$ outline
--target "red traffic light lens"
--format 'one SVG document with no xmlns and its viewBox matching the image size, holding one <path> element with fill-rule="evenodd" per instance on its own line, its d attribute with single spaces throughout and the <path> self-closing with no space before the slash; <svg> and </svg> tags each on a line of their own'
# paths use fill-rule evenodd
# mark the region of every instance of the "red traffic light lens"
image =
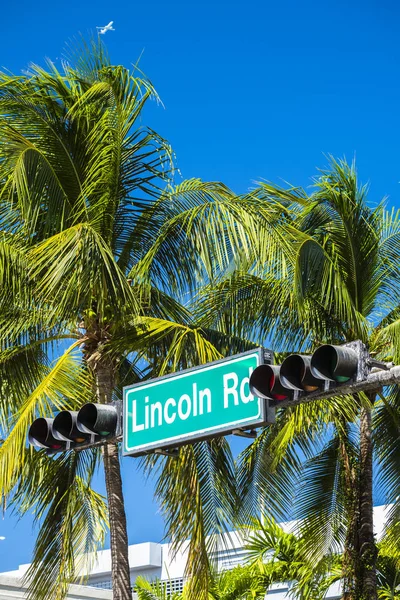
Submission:
<svg viewBox="0 0 400 600">
<path fill-rule="evenodd" d="M 256 396 L 268 399 L 279 400 L 277 401 L 286 399 L 289 395 L 281 384 L 279 377 L 280 366 L 261 364 L 251 374 L 249 383 L 251 392 Z"/>
<path fill-rule="evenodd" d="M 287 396 L 280 394 L 272 393 L 271 391 L 271 395 L 272 399 L 277 400 L 283 400 L 287 398 Z M 269 381 L 269 389 L 272 390 L 273 390 L 275 384 L 275 380 L 276 380 L 275 376 L 272 372 Z"/>
</svg>

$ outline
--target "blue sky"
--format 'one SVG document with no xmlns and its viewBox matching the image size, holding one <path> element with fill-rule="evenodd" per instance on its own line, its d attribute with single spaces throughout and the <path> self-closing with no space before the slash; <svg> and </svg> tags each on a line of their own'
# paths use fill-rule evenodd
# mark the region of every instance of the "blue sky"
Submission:
<svg viewBox="0 0 400 600">
<path fill-rule="evenodd" d="M 114 19 L 115 31 L 107 33 L 105 37 L 113 63 L 130 66 L 142 52 L 141 67 L 154 83 L 166 109 L 153 105 L 148 112 L 148 124 L 170 141 L 177 155 L 178 165 L 184 177 L 199 177 L 205 180 L 221 180 L 238 192 L 244 192 L 259 179 L 309 186 L 318 168 L 327 165 L 326 155 L 356 157 L 361 180 L 371 183 L 370 199 L 374 204 L 387 195 L 391 205 L 400 206 L 400 169 L 398 148 L 400 143 L 400 93 L 398 32 L 400 7 L 394 0 L 313 1 L 269 0 L 181 2 L 177 0 L 144 2 L 138 1 L 70 0 L 66 3 L 21 0 L 17 5 L 7 1 L 2 7 L 2 26 L 0 40 L 0 67 L 19 73 L 31 62 L 43 64 L 44 56 L 58 61 L 67 43 L 80 33 L 86 34 Z M 132 459 L 126 458 L 123 467 L 130 542 L 162 539 L 162 521 L 153 502 L 151 485 L 144 485 Z M 34 539 L 29 517 L 19 522 L 8 513 L 0 523 L 0 571 L 16 568 L 19 563 L 29 562 Z"/>
</svg>

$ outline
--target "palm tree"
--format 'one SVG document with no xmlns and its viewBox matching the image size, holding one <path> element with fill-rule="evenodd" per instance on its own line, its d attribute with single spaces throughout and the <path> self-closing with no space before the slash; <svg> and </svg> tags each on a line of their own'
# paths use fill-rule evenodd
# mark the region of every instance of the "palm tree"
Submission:
<svg viewBox="0 0 400 600">
<path fill-rule="evenodd" d="M 379 553 L 377 563 L 378 598 L 380 600 L 400 600 L 400 571 L 399 554 L 395 555 L 385 552 L 385 548 L 379 547 Z"/>
<path fill-rule="evenodd" d="M 240 565 L 230 570 L 225 570 L 218 573 L 214 573 L 210 579 L 207 594 L 208 600 L 262 600 L 265 596 L 265 587 L 264 578 L 261 576 L 256 567 L 244 566 Z M 138 577 L 135 583 L 135 589 L 138 596 L 138 600 L 188 600 L 193 597 L 190 582 L 187 583 L 182 593 L 170 593 L 167 583 L 159 580 L 151 582 L 142 577 Z"/>
<path fill-rule="evenodd" d="M 264 580 L 266 590 L 274 583 L 290 583 L 290 596 L 298 600 L 323 600 L 330 586 L 336 579 L 332 580 L 330 576 L 331 571 L 336 568 L 340 558 L 335 555 L 325 555 L 317 562 L 311 559 L 307 551 L 308 538 L 286 531 L 271 518 L 267 518 L 262 521 L 254 518 L 247 532 L 245 547 L 248 552 L 248 561 L 251 566 L 256 566 Z"/>
<path fill-rule="evenodd" d="M 343 562 L 345 558 L 343 554 L 328 554 L 324 556 L 317 562 L 311 560 L 306 548 L 310 541 L 307 535 L 299 535 L 286 531 L 272 519 L 268 518 L 262 522 L 255 518 L 247 533 L 245 546 L 248 551 L 249 564 L 257 567 L 267 585 L 279 582 L 290 582 L 290 596 L 298 600 L 316 600 L 325 598 L 330 587 L 341 579 L 343 575 Z M 400 571 L 398 533 L 397 528 L 388 530 L 385 536 L 377 545 L 379 549 L 377 563 L 378 599 L 383 600 L 397 600 L 400 595 Z"/>
<path fill-rule="evenodd" d="M 149 581 L 140 575 L 135 582 L 135 590 L 138 600 L 183 600 L 183 594 L 178 592 L 171 592 L 167 583 L 159 580 Z"/>
<path fill-rule="evenodd" d="M 373 355 L 384 360 L 399 361 L 399 297 L 398 272 L 400 253 L 400 214 L 386 209 L 383 202 L 373 209 L 366 203 L 367 188 L 358 185 L 355 166 L 332 160 L 331 167 L 317 177 L 312 195 L 300 189 L 285 189 L 263 184 L 250 195 L 263 206 L 279 211 L 283 234 L 280 244 L 276 243 L 275 261 L 266 260 L 265 252 L 269 239 L 263 232 L 263 221 L 259 223 L 260 250 L 251 263 L 243 261 L 241 266 L 204 294 L 199 306 L 199 315 L 204 325 L 225 330 L 229 323 L 230 331 L 256 341 L 267 338 L 269 346 L 286 353 L 290 351 L 310 352 L 321 343 L 342 343 L 359 339 L 368 345 Z M 397 496 L 400 479 L 398 459 L 398 388 L 379 393 L 380 401 L 376 402 L 377 393 L 341 398 L 279 410 L 276 424 L 263 432 L 241 457 L 240 484 L 247 507 L 259 503 L 269 507 L 277 518 L 285 517 L 291 509 L 296 485 L 297 514 L 302 517 L 311 539 L 310 547 L 324 555 L 329 544 L 334 551 L 340 542 L 345 542 L 345 587 L 349 598 L 376 600 L 376 549 L 373 534 L 372 495 L 372 449 L 371 422 L 373 406 L 376 420 L 375 455 L 380 464 L 389 499 Z"/>
<path fill-rule="evenodd" d="M 158 134 L 138 123 L 147 100 L 158 98 L 150 82 L 139 72 L 111 64 L 101 43 L 92 41 L 72 62 L 65 62 L 61 72 L 50 62 L 47 70 L 33 65 L 28 75 L 18 76 L 0 75 L 0 278 L 1 282 L 0 365 L 2 372 L 0 470 L 3 500 L 11 496 L 22 512 L 36 507 L 38 518 L 44 518 L 29 576 L 31 598 L 63 598 L 68 582 L 77 577 L 80 555 L 93 551 L 102 540 L 105 513 L 103 499 L 90 489 L 90 479 L 100 457 L 98 450 L 67 454 L 54 459 L 26 449 L 26 429 L 36 416 L 50 416 L 57 410 L 77 408 L 89 400 L 107 404 L 121 396 L 122 387 L 150 375 L 157 375 L 222 357 L 213 342 L 223 341 L 225 349 L 240 344 L 220 334 L 209 338 L 196 324 L 188 308 L 182 302 L 228 267 L 240 245 L 242 254 L 249 243 L 245 227 L 252 219 L 225 185 L 194 180 L 172 186 L 171 148 Z M 233 468 L 233 459 L 224 440 L 184 447 L 176 461 L 162 458 L 155 461 L 161 469 L 157 492 L 160 498 L 175 497 L 176 505 L 165 503 L 170 515 L 166 531 L 175 535 L 176 545 L 191 534 L 189 568 L 201 599 L 208 576 L 206 552 L 210 533 L 220 530 L 229 519 L 235 486 L 212 485 Z M 113 593 L 116 600 L 131 600 L 126 524 L 117 444 L 107 444 L 102 450 L 105 471 L 111 539 Z"/>
</svg>

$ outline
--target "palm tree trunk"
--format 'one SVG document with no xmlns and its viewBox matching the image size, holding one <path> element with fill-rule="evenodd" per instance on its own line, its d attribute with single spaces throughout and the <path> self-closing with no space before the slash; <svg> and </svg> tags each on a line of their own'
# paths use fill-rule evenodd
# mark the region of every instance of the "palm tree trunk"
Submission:
<svg viewBox="0 0 400 600">
<path fill-rule="evenodd" d="M 342 586 L 343 600 L 355 600 L 357 595 L 356 590 L 356 574 L 358 567 L 358 525 L 359 521 L 358 490 L 358 472 L 352 458 L 349 454 L 346 444 L 346 438 L 341 438 L 341 453 L 344 469 L 345 491 L 345 498 L 347 517 L 348 521 L 346 538 L 344 544 L 342 570 Z"/>
<path fill-rule="evenodd" d="M 110 533 L 113 600 L 132 600 L 132 589 L 130 579 L 127 526 L 126 521 L 118 447 L 116 444 L 106 444 L 103 451 L 105 476 L 108 504 Z M 112 399 L 112 393 L 114 385 L 114 373 L 112 363 L 99 360 L 94 367 L 96 382 L 96 395 L 99 403 L 110 403 Z"/>
<path fill-rule="evenodd" d="M 374 538 L 373 523 L 373 449 L 371 431 L 371 409 L 367 407 L 362 407 L 360 417 L 360 470 L 359 493 L 359 529 L 358 533 L 359 547 L 359 562 L 360 568 L 358 574 L 357 590 L 361 590 L 360 600 L 377 600 L 377 589 L 376 568 L 377 550 Z M 374 391 L 368 395 L 372 405 L 376 395 Z"/>
<path fill-rule="evenodd" d="M 128 550 L 128 542 L 126 518 L 122 488 L 118 446 L 115 444 L 108 444 L 104 446 L 104 465 L 108 504 L 110 528 L 111 561 L 112 563 L 112 578 L 113 600 L 132 600 L 132 588 L 130 580 L 130 576 Z"/>
</svg>

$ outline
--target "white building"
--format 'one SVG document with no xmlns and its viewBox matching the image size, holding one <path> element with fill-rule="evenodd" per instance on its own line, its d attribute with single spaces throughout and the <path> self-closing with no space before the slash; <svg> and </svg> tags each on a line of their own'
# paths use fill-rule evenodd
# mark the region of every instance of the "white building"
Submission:
<svg viewBox="0 0 400 600">
<path fill-rule="evenodd" d="M 22 584 L 20 579 L 4 575 L 0 575 L 0 600 L 22 600 L 26 598 L 27 590 L 26 586 Z M 112 600 L 112 594 L 111 590 L 102 590 L 92 587 L 77 585 L 71 585 L 68 593 L 67 600 Z"/>
<path fill-rule="evenodd" d="M 187 557 L 187 553 L 185 548 L 173 558 L 170 544 L 164 544 L 152 542 L 129 545 L 129 560 L 132 584 L 133 586 L 138 575 L 151 579 L 157 578 L 166 581 L 166 585 L 174 591 L 182 591 L 184 583 L 184 574 Z M 85 586 L 71 586 L 71 590 L 76 588 L 84 591 L 91 589 L 95 595 L 90 596 L 72 595 L 68 597 L 74 600 L 111 598 L 111 592 L 105 590 L 111 590 L 111 557 L 110 550 L 103 550 L 98 553 L 97 560 L 90 574 Z M 236 533 L 232 533 L 218 552 L 218 564 L 220 569 L 228 569 L 245 562 L 246 554 L 241 537 Z M 290 583 L 274 585 L 268 592 L 266 597 L 272 600 L 287 600 Z M 374 507 L 374 520 L 377 539 L 381 536 L 383 529 L 387 510 L 384 506 Z M 1 582 L 4 577 L 20 580 L 24 575 L 30 565 L 20 565 L 18 570 L 6 573 L 0 574 L 0 600 L 3 600 Z M 338 600 L 340 596 L 340 586 L 336 585 L 331 588 L 327 596 L 327 600 Z M 23 598 L 23 596 L 4 596 L 5 599 Z M 289 530 L 292 523 L 283 523 L 284 529 Z M 108 596 L 96 595 L 99 591 L 109 594 Z"/>
</svg>

